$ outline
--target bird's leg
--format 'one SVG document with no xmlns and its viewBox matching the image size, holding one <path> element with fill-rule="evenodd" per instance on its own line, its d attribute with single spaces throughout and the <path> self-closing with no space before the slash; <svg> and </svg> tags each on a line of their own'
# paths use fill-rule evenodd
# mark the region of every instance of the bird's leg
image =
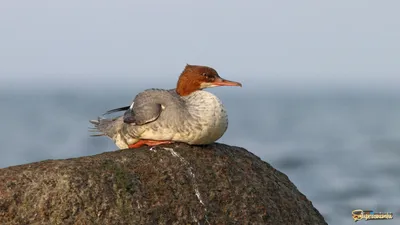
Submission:
<svg viewBox="0 0 400 225">
<path fill-rule="evenodd" d="M 146 145 L 151 146 L 157 146 L 163 144 L 169 144 L 173 143 L 173 141 L 165 140 L 158 141 L 156 140 L 146 140 Z"/>
<path fill-rule="evenodd" d="M 155 146 L 163 144 L 169 144 L 173 143 L 173 141 L 165 140 L 150 140 L 142 139 L 137 142 L 128 146 L 128 148 L 138 148 L 143 146 L 144 145 L 151 146 Z"/>
<path fill-rule="evenodd" d="M 131 149 L 135 148 L 139 148 L 145 145 L 145 143 L 146 145 L 145 140 L 139 140 L 139 141 L 133 144 L 128 145 L 128 148 Z"/>
</svg>

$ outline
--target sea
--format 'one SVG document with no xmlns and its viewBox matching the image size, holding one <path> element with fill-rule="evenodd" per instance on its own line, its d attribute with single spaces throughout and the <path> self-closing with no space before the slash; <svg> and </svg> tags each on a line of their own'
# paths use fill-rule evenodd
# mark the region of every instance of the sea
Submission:
<svg viewBox="0 0 400 225">
<path fill-rule="evenodd" d="M 381 225 L 400 225 L 400 94 L 393 93 L 332 91 L 321 93 L 320 90 L 292 92 L 284 90 L 267 91 L 260 88 L 245 92 L 228 90 L 224 87 L 219 90 L 211 90 L 220 97 L 228 112 L 229 118 L 229 128 L 225 134 L 218 142 L 245 148 L 287 175 L 300 191 L 308 198 L 324 217 L 328 223 L 340 225 L 353 224 L 352 211 L 356 209 L 369 210 L 376 212 L 393 212 L 394 220 L 378 221 L 359 221 L 358 224 Z M 89 119 L 95 119 L 107 110 L 131 104 L 134 95 L 144 88 L 134 87 L 129 89 L 112 91 L 75 89 L 30 90 L 18 89 L 0 90 L 0 116 L 1 120 L 0 139 L 0 168 L 29 163 L 49 159 L 62 159 L 92 155 L 108 151 L 113 151 L 117 148 L 112 141 L 104 137 L 89 137 Z"/>
</svg>

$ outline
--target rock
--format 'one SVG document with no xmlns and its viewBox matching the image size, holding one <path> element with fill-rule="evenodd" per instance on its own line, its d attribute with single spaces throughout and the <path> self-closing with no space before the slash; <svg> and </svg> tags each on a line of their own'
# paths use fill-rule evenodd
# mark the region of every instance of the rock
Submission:
<svg viewBox="0 0 400 225">
<path fill-rule="evenodd" d="M 62 160 L 51 160 L 0 169 L 0 224 L 208 224 L 326 224 L 324 219 L 307 198 L 291 183 L 286 175 L 278 171 L 256 156 L 242 148 L 219 144 L 204 146 L 191 146 L 181 143 L 177 143 L 153 148 L 145 147 L 105 153 L 93 156 Z"/>
</svg>

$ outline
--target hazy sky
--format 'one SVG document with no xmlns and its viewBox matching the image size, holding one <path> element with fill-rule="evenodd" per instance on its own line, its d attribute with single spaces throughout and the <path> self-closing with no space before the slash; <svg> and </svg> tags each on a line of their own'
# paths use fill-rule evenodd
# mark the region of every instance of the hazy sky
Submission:
<svg viewBox="0 0 400 225">
<path fill-rule="evenodd" d="M 62 84 L 70 83 L 105 82 L 117 85 L 125 82 L 142 83 L 136 78 L 153 79 L 171 77 L 174 84 L 185 63 L 211 65 L 226 77 L 255 85 L 261 82 L 272 84 L 299 83 L 314 83 L 392 87 L 400 85 L 400 1 L 341 0 L 329 1 L 227 1 L 150 0 L 142 1 L 127 0 L 123 1 L 79 0 L 57 1 L 48 0 L 22 1 L 8 1 L 2 0 L 0 9 L 0 86 L 15 85 L 39 85 L 45 81 Z"/>
</svg>

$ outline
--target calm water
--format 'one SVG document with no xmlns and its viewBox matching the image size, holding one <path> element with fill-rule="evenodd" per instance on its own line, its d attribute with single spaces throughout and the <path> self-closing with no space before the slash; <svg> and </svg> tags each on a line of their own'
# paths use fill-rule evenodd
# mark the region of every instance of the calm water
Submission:
<svg viewBox="0 0 400 225">
<path fill-rule="evenodd" d="M 354 224 L 351 218 L 351 210 L 356 209 L 369 209 L 377 211 L 387 211 L 395 213 L 395 219 L 390 221 L 362 221 L 357 223 L 394 225 L 400 223 L 400 144 L 400 96 L 352 95 L 334 93 L 323 95 L 317 94 L 289 94 L 282 92 L 264 94 L 260 91 L 250 95 L 228 94 L 218 91 L 219 95 L 225 104 L 230 116 L 230 127 L 220 142 L 244 147 L 289 176 L 292 181 L 313 203 L 316 208 L 323 214 L 329 224 Z M 0 94 L 2 126 L 0 133 L 0 167 L 4 167 L 47 159 L 68 158 L 95 154 L 116 149 L 113 143 L 105 138 L 89 138 L 87 130 L 89 126 L 88 120 L 94 118 L 109 109 L 125 105 L 130 102 L 136 89 L 126 93 L 76 92 L 4 92 Z"/>
</svg>

